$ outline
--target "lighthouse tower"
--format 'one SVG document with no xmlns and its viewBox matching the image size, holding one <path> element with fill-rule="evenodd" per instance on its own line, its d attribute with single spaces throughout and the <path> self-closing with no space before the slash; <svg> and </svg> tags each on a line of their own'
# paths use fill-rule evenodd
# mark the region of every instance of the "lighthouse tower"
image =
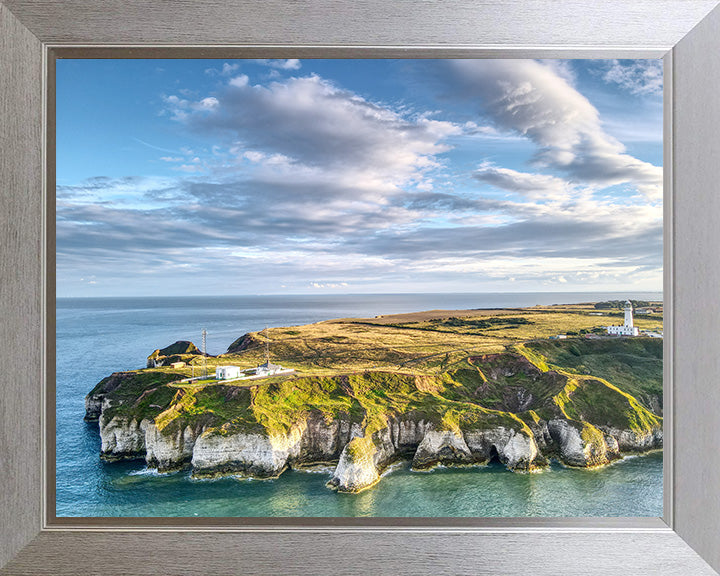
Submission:
<svg viewBox="0 0 720 576">
<path fill-rule="evenodd" d="M 628 336 L 639 336 L 639 328 L 634 327 L 633 318 L 633 308 L 631 303 L 628 299 L 625 304 L 624 311 L 624 324 L 620 326 L 607 326 L 607 332 L 609 335 Z"/>
<path fill-rule="evenodd" d="M 624 309 L 624 327 L 633 329 L 633 308 L 631 302 L 627 300 Z"/>
</svg>

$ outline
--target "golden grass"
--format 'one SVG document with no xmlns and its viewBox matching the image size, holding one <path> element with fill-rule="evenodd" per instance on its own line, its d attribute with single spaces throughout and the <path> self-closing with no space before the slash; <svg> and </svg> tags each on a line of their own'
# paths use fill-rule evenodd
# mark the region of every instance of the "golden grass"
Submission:
<svg viewBox="0 0 720 576">
<path fill-rule="evenodd" d="M 591 304 L 492 311 L 437 311 L 387 316 L 374 319 L 349 319 L 331 320 L 303 326 L 269 329 L 271 361 L 296 370 L 301 374 L 322 376 L 344 372 L 400 369 L 418 374 L 436 374 L 444 372 L 473 355 L 501 352 L 510 346 L 559 334 L 603 329 L 605 325 L 622 323 L 622 318 L 615 316 L 594 316 Z M 250 334 L 257 344 L 241 352 L 208 359 L 208 369 L 224 363 L 249 368 L 264 362 L 265 331 Z M 637 319 L 636 324 L 640 329 L 662 330 L 662 320 Z M 485 328 L 476 328 L 468 324 L 473 320 L 484 320 L 495 318 L 501 323 Z M 450 318 L 462 319 L 466 324 L 458 327 L 437 324 Z M 499 321 L 510 317 L 524 319 L 528 324 L 504 324 Z"/>
</svg>

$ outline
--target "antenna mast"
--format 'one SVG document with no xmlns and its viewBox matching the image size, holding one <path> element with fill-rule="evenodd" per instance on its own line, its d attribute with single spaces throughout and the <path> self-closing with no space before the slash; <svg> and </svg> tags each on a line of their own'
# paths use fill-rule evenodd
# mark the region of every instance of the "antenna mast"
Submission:
<svg viewBox="0 0 720 576">
<path fill-rule="evenodd" d="M 269 330 L 267 324 L 266 327 L 266 361 L 269 367 L 270 362 L 269 357 Z"/>
<path fill-rule="evenodd" d="M 202 331 L 202 376 L 204 379 L 207 378 L 207 365 L 206 342 L 207 332 L 204 328 Z"/>
</svg>

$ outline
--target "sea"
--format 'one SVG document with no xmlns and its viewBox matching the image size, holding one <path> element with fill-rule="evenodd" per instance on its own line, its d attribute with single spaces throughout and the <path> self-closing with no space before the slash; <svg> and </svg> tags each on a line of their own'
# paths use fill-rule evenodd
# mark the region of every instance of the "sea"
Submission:
<svg viewBox="0 0 720 576">
<path fill-rule="evenodd" d="M 84 397 L 99 380 L 113 372 L 142 368 L 150 352 L 179 340 L 190 340 L 200 345 L 202 330 L 207 330 L 207 353 L 223 353 L 232 342 L 245 333 L 271 327 L 300 325 L 340 317 L 363 317 L 437 309 L 490 309 L 627 299 L 662 300 L 662 293 L 654 292 L 606 293 L 521 293 L 273 295 L 209 297 L 57 298 L 56 314 L 56 516 L 61 517 L 549 517 L 663 516 L 662 452 L 627 457 L 607 467 L 590 470 L 567 468 L 555 462 L 543 472 L 528 474 L 508 472 L 501 464 L 463 468 L 437 468 L 427 472 L 414 472 L 404 461 L 390 467 L 381 482 L 359 494 L 339 494 L 324 487 L 333 470 L 329 467 L 286 471 L 278 479 L 262 480 L 233 477 L 209 480 L 194 480 L 184 471 L 164 475 L 148 469 L 142 461 L 108 463 L 99 459 L 100 443 L 97 423 L 84 422 Z"/>
</svg>

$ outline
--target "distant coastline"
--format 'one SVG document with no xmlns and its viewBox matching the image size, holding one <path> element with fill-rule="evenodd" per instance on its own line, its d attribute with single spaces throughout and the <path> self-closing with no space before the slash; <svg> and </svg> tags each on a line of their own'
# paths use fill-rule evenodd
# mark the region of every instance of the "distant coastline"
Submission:
<svg viewBox="0 0 720 576">
<path fill-rule="evenodd" d="M 103 458 L 113 461 L 140 458 L 162 472 L 190 467 L 195 477 L 242 474 L 251 477 L 277 477 L 289 468 L 332 462 L 336 468 L 327 485 L 343 492 L 361 492 L 376 484 L 387 466 L 400 459 L 409 459 L 417 470 L 439 465 L 485 464 L 497 459 L 511 471 L 534 471 L 556 459 L 569 466 L 600 467 L 628 453 L 644 452 L 662 447 L 662 344 L 650 338 L 600 338 L 601 317 L 593 303 L 494 310 L 444 310 L 323 321 L 315 324 L 270 329 L 266 336 L 252 331 L 237 339 L 222 356 L 203 357 L 203 365 L 257 365 L 270 338 L 273 359 L 296 371 L 291 375 L 278 375 L 246 384 L 207 380 L 181 383 L 201 356 L 195 347 L 172 347 L 154 352 L 153 368 L 114 374 L 102 380 L 86 397 L 86 419 L 99 421 Z M 623 363 L 629 353 L 645 364 L 645 373 L 637 377 Z M 662 315 L 637 320 L 644 327 L 662 330 Z M 572 337 L 553 341 L 552 336 L 560 331 Z M 616 313 L 605 309 L 605 319 Z"/>
</svg>

